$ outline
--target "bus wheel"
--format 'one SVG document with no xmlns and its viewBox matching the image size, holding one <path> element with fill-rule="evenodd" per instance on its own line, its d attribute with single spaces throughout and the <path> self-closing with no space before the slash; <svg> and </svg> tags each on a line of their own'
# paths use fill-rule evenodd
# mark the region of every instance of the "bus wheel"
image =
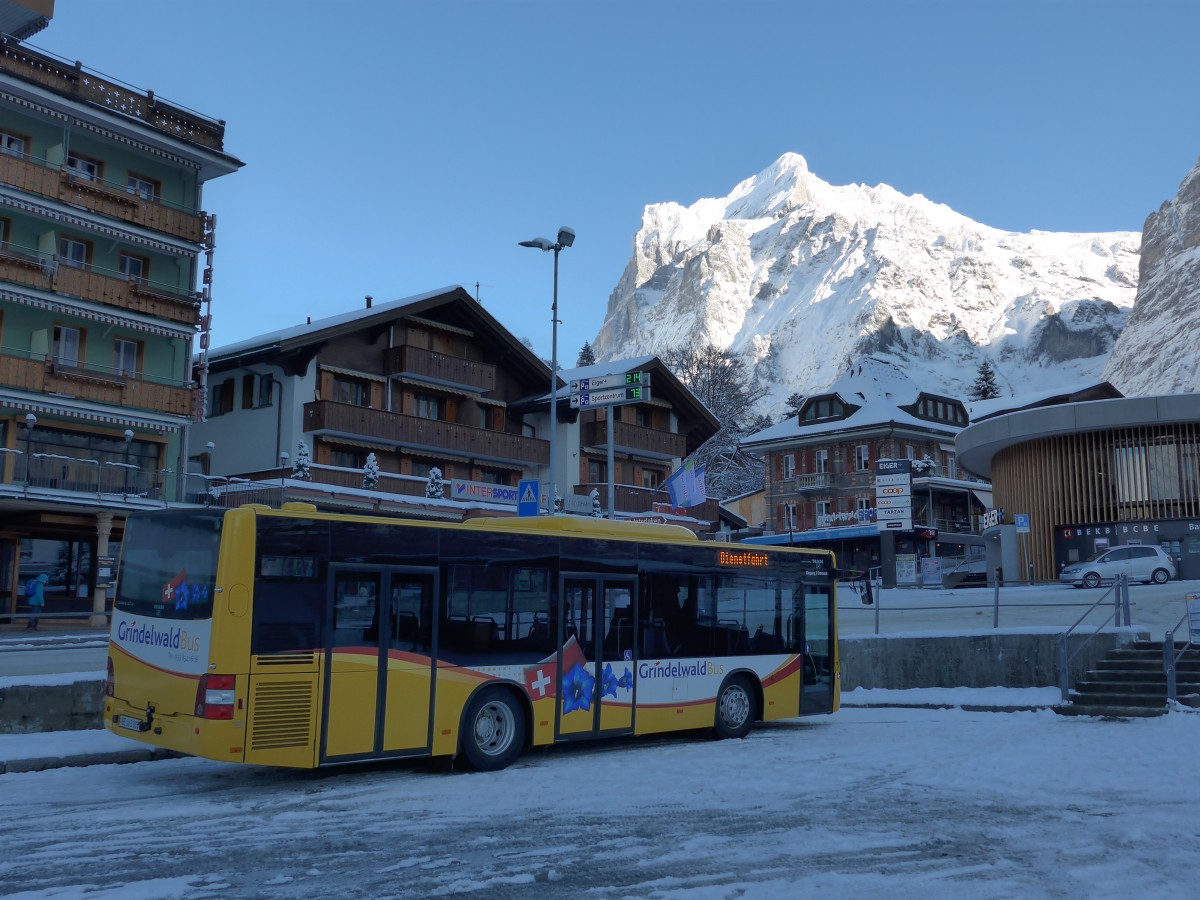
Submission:
<svg viewBox="0 0 1200 900">
<path fill-rule="evenodd" d="M 755 719 L 755 700 L 747 679 L 743 676 L 734 676 L 723 685 L 717 699 L 714 731 L 719 739 L 744 738 L 749 732 Z"/>
<path fill-rule="evenodd" d="M 462 751 L 469 765 L 477 771 L 495 771 L 510 765 L 522 753 L 525 731 L 524 710 L 510 692 L 493 688 L 480 692 L 468 707 L 462 739 Z"/>
</svg>

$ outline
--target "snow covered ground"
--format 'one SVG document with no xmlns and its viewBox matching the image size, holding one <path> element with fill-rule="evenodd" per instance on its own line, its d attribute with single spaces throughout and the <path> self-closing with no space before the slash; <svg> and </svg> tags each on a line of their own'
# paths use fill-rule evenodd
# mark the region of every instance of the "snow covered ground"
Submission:
<svg viewBox="0 0 1200 900">
<path fill-rule="evenodd" d="M 836 897 L 1192 898 L 1200 849 L 1194 834 L 1200 787 L 1190 762 L 1200 741 L 1200 713 L 1179 709 L 1161 718 L 1120 721 L 1056 716 L 1051 710 L 987 713 L 915 705 L 1041 706 L 1058 702 L 1057 688 L 995 689 L 856 690 L 843 694 L 847 707 L 833 716 L 764 725 L 744 741 L 714 742 L 703 735 L 617 741 L 531 753 L 510 769 L 494 774 L 448 773 L 420 763 L 304 773 L 181 759 L 0 775 L 0 815 L 7 836 L 0 862 L 0 895 L 7 897 L 100 898 L 531 896 L 789 898 L 814 890 Z M 102 731 L 0 736 L 0 760 L 108 752 L 142 745 Z M 975 590 L 964 603 L 929 590 L 884 594 L 884 616 L 908 608 L 905 629 L 964 631 L 955 611 L 938 620 L 931 607 L 990 603 L 992 592 Z M 1070 604 L 1100 596 L 1051 586 L 1042 602 L 1026 590 L 1031 627 L 1044 628 L 1046 615 L 1069 626 L 1080 613 Z M 1189 586 L 1175 583 L 1168 595 L 1130 589 L 1135 617 L 1174 624 Z M 870 610 L 860 626 L 842 632 L 874 633 Z M 1019 626 L 1015 596 L 1005 626 Z"/>
<path fill-rule="evenodd" d="M 1190 761 L 1200 737 L 1200 715 L 1183 712 L 1133 722 L 1061 717 L 1049 712 L 980 713 L 957 710 L 850 708 L 831 716 L 764 725 L 744 741 L 715 742 L 698 735 L 570 747 L 530 754 L 509 770 L 488 774 L 446 773 L 418 764 L 301 773 L 183 759 L 0 776 L 0 814 L 6 834 L 0 879 L 6 897 L 101 898 L 524 896 L 791 898 L 816 890 L 833 897 L 1114 898 L 1192 898 L 1200 851 L 1194 828 L 1200 788 Z"/>
</svg>

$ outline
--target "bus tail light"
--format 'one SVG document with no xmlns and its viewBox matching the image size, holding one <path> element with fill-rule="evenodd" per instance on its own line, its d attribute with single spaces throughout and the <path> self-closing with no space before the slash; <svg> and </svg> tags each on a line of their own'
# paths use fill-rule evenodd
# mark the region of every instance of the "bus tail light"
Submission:
<svg viewBox="0 0 1200 900">
<path fill-rule="evenodd" d="M 107 697 L 115 697 L 115 679 L 113 662 L 111 656 L 107 658 L 105 686 L 105 693 Z"/>
<path fill-rule="evenodd" d="M 203 674 L 199 680 L 196 699 L 196 715 L 204 719 L 229 720 L 233 718 L 235 699 L 235 675 L 223 675 Z"/>
</svg>

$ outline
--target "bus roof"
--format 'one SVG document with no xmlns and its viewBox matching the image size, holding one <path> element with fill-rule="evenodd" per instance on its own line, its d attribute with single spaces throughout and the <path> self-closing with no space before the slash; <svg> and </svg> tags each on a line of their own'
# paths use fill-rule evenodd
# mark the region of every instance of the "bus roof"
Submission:
<svg viewBox="0 0 1200 900">
<path fill-rule="evenodd" d="M 633 522 L 567 515 L 531 517 L 480 517 L 465 521 L 462 525 L 468 527 L 540 533 L 570 534 L 585 536 L 671 542 L 700 540 L 693 532 L 679 525 Z"/>
</svg>

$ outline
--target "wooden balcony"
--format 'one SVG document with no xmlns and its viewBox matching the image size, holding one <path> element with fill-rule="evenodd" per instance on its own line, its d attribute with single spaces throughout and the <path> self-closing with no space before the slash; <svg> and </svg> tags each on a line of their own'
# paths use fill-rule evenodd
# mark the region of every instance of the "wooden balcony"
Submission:
<svg viewBox="0 0 1200 900">
<path fill-rule="evenodd" d="M 621 451 L 662 459 L 669 458 L 683 458 L 686 454 L 686 439 L 684 435 L 621 422 L 613 422 L 615 447 Z M 607 448 L 607 425 L 604 421 L 583 424 L 581 440 L 584 446 L 602 448 Z"/>
<path fill-rule="evenodd" d="M 203 212 L 189 211 L 167 205 L 157 200 L 149 200 L 125 190 L 119 185 L 87 180 L 60 168 L 26 157 L 20 157 L 2 153 L 0 157 L 0 182 L 43 197 L 79 206 L 128 223 L 163 232 L 197 243 L 203 241 L 205 216 Z"/>
<path fill-rule="evenodd" d="M 481 393 L 494 390 L 496 382 L 496 367 L 490 364 L 469 360 L 410 346 L 398 346 L 384 350 L 384 372 L 390 375 L 408 374 L 473 389 Z"/>
<path fill-rule="evenodd" d="M 549 461 L 549 442 L 543 440 L 438 420 L 434 420 L 330 401 L 317 401 L 304 404 L 304 430 L 312 432 L 324 431 L 396 443 L 403 450 L 419 449 L 437 451 L 484 460 L 497 460 L 525 466 L 546 465 Z"/>
<path fill-rule="evenodd" d="M 43 259 L 5 247 L 0 252 L 0 281 L 8 281 L 38 289 L 67 295 L 188 325 L 199 324 L 199 294 L 172 290 L 163 285 L 104 274 L 96 270 L 65 265 L 53 259 Z"/>
<path fill-rule="evenodd" d="M 193 396 L 190 388 L 119 375 L 108 371 L 78 366 L 65 366 L 42 359 L 30 359 L 0 354 L 0 384 L 35 392 L 101 403 L 112 406 L 154 411 L 173 415 L 190 416 L 193 411 Z"/>
<path fill-rule="evenodd" d="M 62 96 L 114 111 L 122 116 L 136 119 L 169 136 L 218 151 L 223 151 L 224 123 L 185 110 L 155 98 L 152 92 L 143 93 L 104 78 L 77 63 L 73 65 L 15 43 L 0 45 L 0 64 L 8 73 L 44 87 Z"/>
</svg>

